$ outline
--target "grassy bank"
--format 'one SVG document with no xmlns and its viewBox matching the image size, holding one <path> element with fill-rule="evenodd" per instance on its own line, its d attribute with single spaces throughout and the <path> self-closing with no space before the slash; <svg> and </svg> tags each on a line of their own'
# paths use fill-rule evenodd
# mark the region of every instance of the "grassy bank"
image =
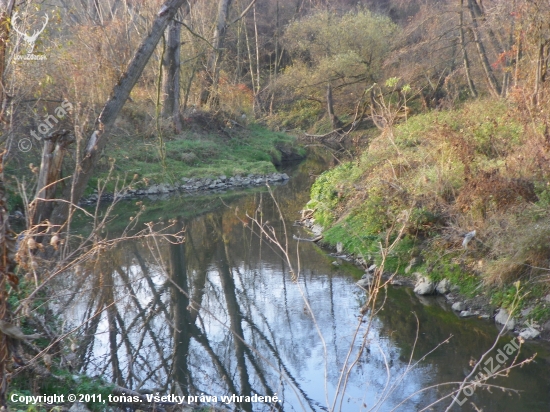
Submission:
<svg viewBox="0 0 550 412">
<path fill-rule="evenodd" d="M 266 126 L 240 119 L 240 124 L 224 113 L 213 114 L 209 112 L 197 110 L 184 119 L 183 132 L 174 135 L 171 125 L 162 123 L 155 125 L 154 121 L 147 117 L 145 109 L 138 105 L 137 109 L 130 104 L 120 116 L 115 130 L 91 178 L 85 196 L 90 194 L 101 184 L 108 193 L 130 182 L 137 189 L 160 183 L 174 184 L 184 177 L 204 178 L 253 174 L 262 175 L 275 172 L 277 166 L 287 161 L 293 161 L 305 157 L 305 149 L 299 145 L 295 136 L 270 130 Z M 31 149 L 25 153 L 16 149 L 6 165 L 7 186 L 10 192 L 9 201 L 10 210 L 23 209 L 23 202 L 17 182 L 31 182 L 25 185 L 30 191 L 26 196 L 32 196 L 33 185 L 36 180 L 42 153 L 42 143 L 33 141 Z M 74 154 L 70 154 L 63 160 L 62 175 L 70 175 L 74 167 Z"/>
<path fill-rule="evenodd" d="M 500 101 L 486 100 L 469 103 L 460 109 L 428 113 L 416 116 L 392 130 L 387 130 L 371 141 L 360 158 L 328 171 L 318 178 L 312 189 L 308 207 L 315 210 L 315 220 L 325 228 L 324 240 L 331 245 L 342 242 L 346 250 L 379 264 L 381 259 L 380 246 L 395 238 L 402 229 L 403 234 L 399 244 L 386 261 L 386 269 L 404 275 L 419 271 L 436 280 L 448 277 L 466 296 L 486 293 L 494 305 L 510 307 L 516 295 L 516 282 L 520 280 L 522 300 L 518 308 L 536 305 L 530 316 L 534 321 L 550 317 L 550 308 L 542 298 L 550 291 L 548 273 L 550 266 L 550 163 L 548 159 L 548 140 L 543 123 L 522 107 Z M 476 236 L 465 249 L 462 244 L 465 234 L 476 229 Z"/>
<path fill-rule="evenodd" d="M 258 124 L 251 124 L 244 127 L 239 126 L 203 127 L 191 120 L 185 131 L 178 135 L 159 132 L 152 136 L 138 136 L 132 139 L 121 137 L 113 139 L 109 151 L 109 156 L 105 156 L 98 167 L 98 173 L 89 185 L 96 188 L 98 180 L 104 180 L 108 178 L 113 182 L 124 177 L 131 178 L 135 175 L 138 182 L 137 187 L 150 185 L 154 183 L 173 183 L 184 177 L 216 177 L 222 175 L 228 176 L 255 174 L 266 174 L 276 171 L 276 166 L 287 160 L 303 157 L 306 153 L 298 144 L 295 137 L 284 133 L 274 132 Z M 110 171 L 113 161 L 114 167 L 112 174 Z M 114 182 L 108 189 L 114 187 Z"/>
</svg>

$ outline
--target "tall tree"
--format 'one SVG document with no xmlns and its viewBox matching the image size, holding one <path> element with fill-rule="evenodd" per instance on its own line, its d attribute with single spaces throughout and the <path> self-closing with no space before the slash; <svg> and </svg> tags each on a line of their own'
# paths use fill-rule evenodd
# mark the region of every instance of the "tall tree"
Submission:
<svg viewBox="0 0 550 412">
<path fill-rule="evenodd" d="M 168 25 L 164 51 L 162 59 L 162 90 L 163 96 L 162 117 L 166 119 L 171 119 L 174 131 L 177 133 L 181 133 L 182 125 L 180 115 L 180 64 L 181 36 L 181 23 L 174 19 Z"/>
<path fill-rule="evenodd" d="M 9 96 L 7 92 L 5 81 L 5 74 L 7 63 L 7 53 L 11 28 L 11 19 L 14 7 L 15 0 L 0 0 L 0 101 L 1 105 L 0 114 L 0 122 L 6 123 L 8 119 L 5 119 L 5 113 L 9 104 Z"/>
<path fill-rule="evenodd" d="M 479 22 L 481 16 L 478 11 L 479 7 L 476 0 L 468 0 L 468 7 L 472 20 L 472 32 L 474 40 L 485 76 L 491 93 L 496 96 L 500 95 L 500 85 L 499 85 L 489 61 L 488 55 L 486 51 L 485 46 L 481 37 L 481 32 Z"/>
<path fill-rule="evenodd" d="M 466 78 L 471 95 L 475 98 L 478 94 L 474 83 L 471 75 L 471 71 L 470 62 L 468 57 L 467 50 L 465 42 L 464 27 L 464 0 L 460 0 L 459 17 L 459 26 L 460 44 L 463 58 L 463 62 Z"/>
<path fill-rule="evenodd" d="M 209 57 L 207 64 L 207 72 L 205 76 L 200 97 L 200 103 L 203 105 L 208 103 L 214 105 L 217 98 L 217 89 L 219 81 L 220 64 L 223 56 L 223 51 L 227 29 L 229 10 L 233 0 L 219 0 L 216 27 L 214 34 L 214 39 L 212 43 L 213 49 Z"/>
</svg>

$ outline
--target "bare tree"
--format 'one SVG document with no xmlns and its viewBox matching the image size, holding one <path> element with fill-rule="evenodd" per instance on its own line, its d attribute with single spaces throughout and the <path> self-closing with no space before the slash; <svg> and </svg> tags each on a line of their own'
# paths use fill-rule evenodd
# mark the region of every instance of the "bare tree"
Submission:
<svg viewBox="0 0 550 412">
<path fill-rule="evenodd" d="M 170 23 L 168 27 L 164 51 L 162 59 L 162 88 L 163 98 L 162 117 L 166 119 L 171 119 L 174 130 L 177 134 L 181 132 L 182 126 L 180 115 L 180 61 L 181 39 L 181 23 L 174 19 Z"/>
<path fill-rule="evenodd" d="M 215 105 L 217 91 L 217 87 L 219 82 L 219 77 L 220 63 L 223 56 L 223 51 L 227 29 L 229 12 L 232 0 L 219 0 L 217 20 L 216 28 L 214 34 L 214 39 L 212 43 L 213 49 L 208 60 L 207 67 L 207 71 L 202 88 L 200 99 L 201 106 L 208 103 Z"/>
<path fill-rule="evenodd" d="M 468 7 L 472 20 L 472 33 L 483 70 L 491 93 L 496 96 L 500 95 L 501 90 L 492 68 L 489 62 L 489 58 L 482 40 L 479 22 L 481 16 L 478 11 L 479 7 L 476 0 L 468 0 Z"/>
<path fill-rule="evenodd" d="M 478 94 L 474 83 L 471 75 L 471 71 L 470 62 L 468 57 L 467 50 L 465 42 L 464 27 L 464 17 L 463 19 L 464 11 L 464 0 L 460 0 L 459 19 L 460 47 L 461 46 L 463 61 L 466 78 L 471 95 L 475 98 Z"/>
</svg>

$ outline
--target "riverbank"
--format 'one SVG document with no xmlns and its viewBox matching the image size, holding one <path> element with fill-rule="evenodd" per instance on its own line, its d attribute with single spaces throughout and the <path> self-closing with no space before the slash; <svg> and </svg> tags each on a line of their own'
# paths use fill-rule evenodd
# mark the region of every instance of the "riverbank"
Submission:
<svg viewBox="0 0 550 412">
<path fill-rule="evenodd" d="M 91 195 L 93 188 L 97 188 L 98 182 L 106 182 L 105 191 L 112 193 L 117 193 L 116 183 L 121 184 L 132 182 L 132 191 L 149 193 L 160 193 L 173 187 L 185 190 L 210 189 L 214 181 L 218 180 L 217 184 L 228 183 L 230 179 L 238 180 L 242 178 L 243 186 L 247 186 L 246 178 L 255 180 L 273 175 L 282 164 L 302 160 L 305 156 L 305 150 L 299 143 L 297 137 L 286 133 L 275 132 L 257 123 L 241 124 L 207 112 L 197 111 L 185 118 L 185 131 L 176 135 L 164 130 L 157 131 L 152 135 L 138 135 L 134 140 L 122 135 L 113 139 L 108 156 L 104 157 L 99 164 L 94 177 L 89 184 L 87 195 Z M 204 185 L 196 186 L 203 181 Z"/>
<path fill-rule="evenodd" d="M 143 122 L 136 124 L 136 120 L 144 116 L 142 111 L 133 112 L 130 106 L 121 115 L 112 137 L 87 186 L 81 204 L 94 204 L 100 197 L 107 202 L 119 197 L 131 198 L 147 195 L 161 195 L 179 190 L 189 192 L 216 190 L 226 187 L 247 187 L 256 185 L 258 180 L 272 182 L 285 180 L 276 170 L 283 165 L 302 160 L 307 153 L 296 136 L 286 133 L 276 132 L 259 123 L 243 121 L 239 123 L 231 119 L 227 113 L 212 113 L 199 110 L 186 114 L 184 131 L 176 135 L 170 127 L 161 124 L 155 129 Z M 12 213 L 16 211 L 23 212 L 25 208 L 23 198 L 19 192 L 18 179 L 36 180 L 37 167 L 41 163 L 42 147 L 36 144 L 28 152 L 18 152 L 16 157 L 6 165 L 6 183 L 9 193 L 9 208 Z M 75 166 L 68 163 L 63 167 L 70 171 Z"/>
<path fill-rule="evenodd" d="M 398 245 L 386 256 L 384 267 L 386 272 L 409 278 L 420 294 L 433 294 L 442 280 L 455 289 L 444 293 L 463 316 L 495 317 L 500 320 L 511 312 L 515 318 L 514 325 L 507 323 L 507 328 L 519 332 L 532 328 L 543 331 L 541 337 L 550 337 L 550 288 L 546 277 L 550 266 L 548 212 L 549 199 L 548 184 L 550 176 L 540 121 L 526 119 L 516 106 L 500 102 L 478 101 L 453 111 L 433 112 L 416 116 L 373 139 L 360 158 L 343 164 L 322 174 L 312 187 L 310 201 L 306 207 L 311 210 L 312 224 L 323 230 L 323 242 L 365 261 L 367 266 L 382 264 L 382 250 L 399 237 Z"/>
</svg>

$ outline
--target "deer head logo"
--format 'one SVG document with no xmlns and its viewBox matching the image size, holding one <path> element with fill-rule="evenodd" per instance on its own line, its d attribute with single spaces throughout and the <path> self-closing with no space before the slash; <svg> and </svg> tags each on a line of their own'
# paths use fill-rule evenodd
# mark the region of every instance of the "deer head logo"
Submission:
<svg viewBox="0 0 550 412">
<path fill-rule="evenodd" d="M 16 25 L 18 20 L 20 20 L 20 17 L 16 11 L 12 19 L 12 26 L 15 31 L 20 35 L 27 44 L 27 54 L 32 54 L 34 50 L 36 41 L 38 37 L 44 30 L 49 20 L 48 16 L 45 14 L 45 21 L 43 27 L 39 30 L 35 31 L 31 37 L 24 32 L 19 30 Z"/>
</svg>

